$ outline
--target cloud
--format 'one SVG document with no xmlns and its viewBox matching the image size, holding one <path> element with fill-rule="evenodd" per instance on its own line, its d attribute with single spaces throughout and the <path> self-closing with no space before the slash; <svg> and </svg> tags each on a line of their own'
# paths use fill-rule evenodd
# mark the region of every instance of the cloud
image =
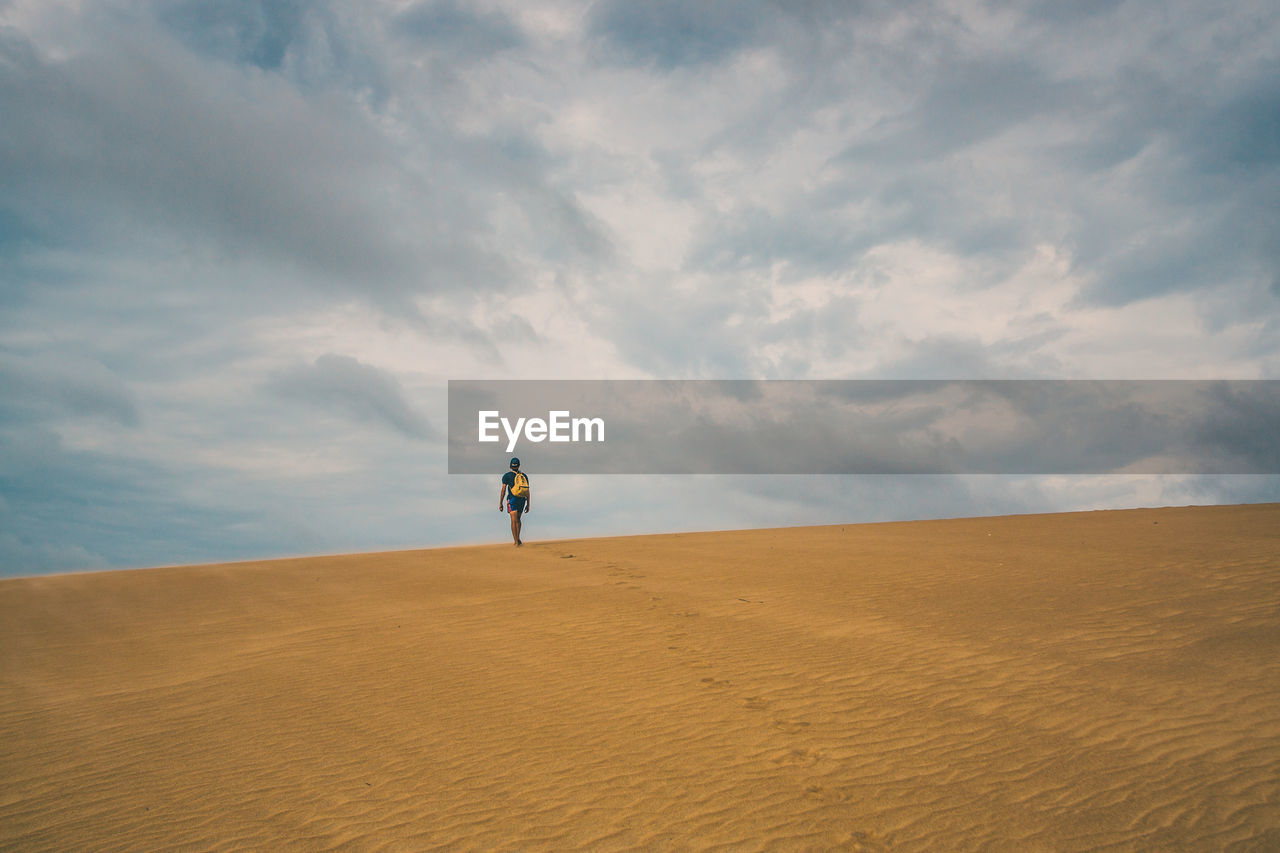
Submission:
<svg viewBox="0 0 1280 853">
<path fill-rule="evenodd" d="M 990 275 L 999 276 L 1024 259 L 1028 248 L 1048 243 L 1071 253 L 1084 285 L 1082 303 L 1115 306 L 1170 293 L 1273 285 L 1276 273 L 1274 133 L 1274 57 L 1257 57 L 1262 36 L 1244 32 L 1250 25 L 1274 33 L 1274 15 L 1216 23 L 1215 37 L 1241 45 L 1243 57 L 1223 67 L 1206 62 L 1207 47 L 1168 33 L 1169 25 L 1141 4 L 1097 4 L 1081 14 L 1046 16 L 1040 7 L 1002 15 L 997 26 L 962 5 L 958 16 L 912 8 L 895 21 L 907 36 L 894 38 L 879 28 L 893 16 L 859 9 L 864 44 L 844 19 L 830 24 L 851 42 L 846 59 L 831 58 L 819 85 L 795 65 L 792 41 L 780 35 L 768 41 L 787 58 L 780 97 L 762 102 L 792 122 L 779 126 L 761 112 L 716 140 L 719 149 L 741 152 L 745 176 L 780 185 L 776 193 L 753 192 L 750 183 L 701 223 L 687 258 L 687 269 L 731 271 L 778 269 L 795 278 L 854 270 L 877 245 L 912 240 L 990 262 Z M 783 182 L 771 153 L 822 139 L 814 116 L 842 115 L 842 131 L 823 143 L 844 142 Z M 982 280 L 956 283 L 957 288 L 984 285 Z"/>
<path fill-rule="evenodd" d="M 248 63 L 265 70 L 277 70 L 283 65 L 286 52 L 298 36 L 307 5 L 297 0 L 274 0 L 268 3 L 257 0 L 163 0 L 157 4 L 156 13 L 159 20 L 191 46 L 209 56 Z"/>
<path fill-rule="evenodd" d="M 1212 387 L 1206 397 L 1206 411 L 1192 439 L 1215 453 L 1218 459 L 1231 460 L 1257 470 L 1274 472 L 1280 469 L 1280 447 L 1274 438 L 1280 433 L 1280 394 L 1261 393 L 1250 387 L 1242 387 L 1223 383 Z"/>
<path fill-rule="evenodd" d="M 299 267 L 311 285 L 332 292 L 352 292 L 403 312 L 412 293 L 495 289 L 503 283 L 505 265 L 489 247 L 485 229 L 452 194 L 451 184 L 408 170 L 355 102 L 306 95 L 279 77 L 249 73 L 237 66 L 200 64 L 159 34 L 130 34 L 106 26 L 89 48 L 58 58 L 13 35 L 0 42 L 0 109 L 10 118 L 0 130 L 0 178 L 9 189 L 3 220 L 27 240 L 47 232 L 64 241 L 72 237 L 87 252 L 129 246 L 145 252 L 159 234 L 167 245 L 208 246 L 237 259 L 253 257 L 284 271 Z"/>
<path fill-rule="evenodd" d="M 12 533 L 0 531 L 0 575 L 42 574 L 51 572 L 108 568 L 110 563 L 101 556 L 77 545 L 58 545 L 50 543 L 27 543 Z"/>
<path fill-rule="evenodd" d="M 601 41 L 600 55 L 603 60 L 637 64 L 653 64 L 665 70 L 722 61 L 751 41 L 769 15 L 771 3 L 737 3 L 726 0 L 708 0 L 698 3 L 683 3 L 678 0 L 661 0 L 657 2 L 635 3 L 624 0 L 600 0 L 591 7 L 588 22 L 589 33 Z"/>
<path fill-rule="evenodd" d="M 463 63 L 486 59 L 496 54 L 524 46 L 525 39 L 519 27 L 509 18 L 497 12 L 482 12 L 450 0 L 429 0 L 417 3 L 397 14 L 392 20 L 392 29 L 396 33 L 441 54 L 454 62 Z"/>
<path fill-rule="evenodd" d="M 442 473 L 445 379 L 475 378 L 1252 378 L 1280 376 L 1280 171 L 1276 146 L 1280 13 L 1264 0 L 1214 7 L 1188 0 L 960 2 L 625 3 L 297 0 L 115 0 L 108 4 L 0 0 L 0 507 L 8 548 L 66 563 L 79 551 L 125 565 L 485 538 L 489 521 L 466 508 L 491 486 Z M 825 484 L 841 496 L 829 504 L 803 499 L 806 482 L 764 477 L 750 481 L 637 479 L 626 514 L 599 510 L 600 481 L 573 477 L 542 511 L 564 535 L 707 525 L 899 517 L 1272 495 L 1249 478 L 975 482 Z M 1231 418 L 1239 399 L 1203 428 L 1202 443 L 1250 448 Z"/>
<path fill-rule="evenodd" d="M 229 515 L 203 501 L 184 498 L 184 480 L 170 469 L 117 453 L 72 449 L 50 428 L 0 429 L 0 487 L 4 489 L 5 504 L 0 513 L 0 572 L 11 575 L 57 570 L 101 568 L 111 565 L 139 566 L 195 559 L 217 542 Z"/>
<path fill-rule="evenodd" d="M 1028 58 L 980 58 L 949 63 L 935 79 L 926 78 L 923 95 L 903 113 L 884 117 L 839 155 L 839 160 L 855 164 L 874 163 L 877 167 L 935 161 L 1001 133 L 1014 126 L 1068 108 L 1078 87 L 1054 80 Z"/>
<path fill-rule="evenodd" d="M 280 76 L 307 94 L 355 95 L 364 102 L 382 109 L 391 95 L 389 71 L 382 53 L 374 48 L 378 37 L 370 32 L 371 19 L 366 8 L 352 6 L 339 0 L 229 0 L 151 0 L 150 6 L 118 13 L 135 26 L 146 28 L 153 22 L 201 58 Z"/>
<path fill-rule="evenodd" d="M 425 417 L 410 405 L 399 382 L 388 372 L 350 357 L 336 354 L 326 354 L 317 358 L 313 364 L 294 368 L 277 375 L 268 385 L 268 391 L 279 398 L 297 400 L 359 421 L 381 423 L 409 438 L 417 440 L 435 439 L 439 435 Z"/>
<path fill-rule="evenodd" d="M 137 427 L 141 420 L 136 397 L 120 377 L 98 362 L 70 357 L 37 360 L 0 355 L 0 422 L 41 422 L 66 417 L 102 417 L 127 427 Z"/>
</svg>

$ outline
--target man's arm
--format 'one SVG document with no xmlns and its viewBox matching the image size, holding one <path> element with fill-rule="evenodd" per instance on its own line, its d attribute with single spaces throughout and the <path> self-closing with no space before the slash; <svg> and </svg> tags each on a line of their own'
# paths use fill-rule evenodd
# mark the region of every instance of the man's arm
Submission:
<svg viewBox="0 0 1280 853">
<path fill-rule="evenodd" d="M 502 511 L 504 508 L 504 499 L 506 491 L 506 486 L 505 482 L 500 486 L 499 501 L 499 511 Z"/>
</svg>

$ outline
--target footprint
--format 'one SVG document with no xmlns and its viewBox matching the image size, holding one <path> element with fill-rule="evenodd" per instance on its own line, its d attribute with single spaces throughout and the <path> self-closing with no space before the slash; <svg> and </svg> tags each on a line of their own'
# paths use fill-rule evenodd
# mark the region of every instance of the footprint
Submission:
<svg viewBox="0 0 1280 853">
<path fill-rule="evenodd" d="M 765 700 L 759 697 L 747 697 L 742 700 L 745 708 L 749 710 L 764 710 L 769 707 L 769 703 Z"/>
<path fill-rule="evenodd" d="M 810 724 L 804 721 L 788 720 L 779 718 L 775 718 L 773 722 L 774 728 L 789 734 L 797 734 L 803 732 Z"/>
<path fill-rule="evenodd" d="M 888 850 L 887 846 L 873 838 L 868 832 L 853 832 L 847 836 L 845 848 L 853 853 L 881 853 Z"/>
<path fill-rule="evenodd" d="M 720 689 L 730 686 L 731 682 L 724 680 L 719 680 L 711 677 L 701 678 L 701 682 L 709 687 Z"/>
<path fill-rule="evenodd" d="M 802 766 L 811 766 L 819 762 L 823 757 L 822 753 L 804 748 L 793 748 L 775 755 L 771 758 L 772 762 L 779 765 Z"/>
</svg>

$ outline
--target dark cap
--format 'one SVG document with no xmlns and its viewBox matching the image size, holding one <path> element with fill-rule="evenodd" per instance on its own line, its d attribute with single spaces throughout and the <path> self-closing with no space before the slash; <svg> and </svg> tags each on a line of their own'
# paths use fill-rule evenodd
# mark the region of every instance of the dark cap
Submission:
<svg viewBox="0 0 1280 853">
<path fill-rule="evenodd" d="M 520 465 L 520 460 L 514 456 L 510 461 L 510 468 L 518 468 Z"/>
</svg>

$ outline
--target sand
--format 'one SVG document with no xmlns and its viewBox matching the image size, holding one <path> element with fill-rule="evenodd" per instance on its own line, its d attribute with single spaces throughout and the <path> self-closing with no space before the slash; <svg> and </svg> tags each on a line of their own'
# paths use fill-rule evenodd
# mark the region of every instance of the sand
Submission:
<svg viewBox="0 0 1280 853">
<path fill-rule="evenodd" d="M 1280 850 L 1280 504 L 1125 511 L 530 543 L 520 551 L 506 545 L 17 579 L 0 583 L 0 848 L 20 850 L 620 850 Z"/>
</svg>

